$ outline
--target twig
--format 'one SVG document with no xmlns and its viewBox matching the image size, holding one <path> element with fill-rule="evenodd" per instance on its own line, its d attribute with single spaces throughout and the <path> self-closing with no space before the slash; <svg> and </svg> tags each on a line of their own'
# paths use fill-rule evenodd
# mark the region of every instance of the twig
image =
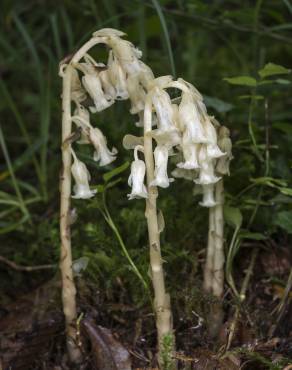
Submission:
<svg viewBox="0 0 292 370">
<path fill-rule="evenodd" d="M 257 248 L 253 250 L 250 262 L 241 288 L 239 297 L 240 303 L 237 305 L 233 320 L 231 324 L 230 330 L 227 343 L 225 350 L 225 352 L 228 351 L 231 345 L 234 336 L 237 323 L 239 316 L 241 305 L 244 301 L 246 297 L 246 292 L 252 275 L 255 263 L 258 253 L 258 248 Z"/>
<path fill-rule="evenodd" d="M 12 261 L 2 256 L 0 256 L 0 262 L 2 262 L 7 265 L 11 268 L 17 271 L 19 271 L 30 272 L 39 270 L 52 269 L 56 267 L 56 265 L 50 264 L 45 265 L 29 266 L 23 266 L 19 265 Z"/>
</svg>

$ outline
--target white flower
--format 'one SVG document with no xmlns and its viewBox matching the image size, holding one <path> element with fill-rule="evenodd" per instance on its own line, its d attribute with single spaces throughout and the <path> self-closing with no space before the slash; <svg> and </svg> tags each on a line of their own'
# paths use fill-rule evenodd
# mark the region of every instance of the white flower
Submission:
<svg viewBox="0 0 292 370">
<path fill-rule="evenodd" d="M 115 56 L 114 56 L 112 51 L 111 50 L 109 54 L 108 65 L 108 71 L 110 79 L 112 84 L 115 88 L 116 92 L 116 99 L 123 100 L 125 100 L 129 98 L 129 96 L 127 88 L 126 75 L 121 65 Z"/>
<path fill-rule="evenodd" d="M 154 180 L 150 183 L 150 186 L 158 186 L 163 188 L 167 188 L 168 187 L 170 182 L 174 181 L 174 179 L 170 178 L 169 179 L 167 174 L 168 156 L 168 149 L 166 146 L 162 145 L 157 145 L 154 151 L 155 165 L 154 177 L 155 176 Z"/>
<path fill-rule="evenodd" d="M 85 89 L 86 89 L 93 101 L 95 106 L 94 107 L 90 107 L 90 109 L 92 113 L 99 112 L 107 108 L 113 104 L 114 100 L 113 99 L 109 100 L 107 100 L 102 89 L 102 87 L 100 79 L 97 72 L 92 72 L 90 73 L 86 73 L 82 78 L 82 82 Z"/>
<path fill-rule="evenodd" d="M 142 57 L 142 52 L 136 48 L 134 46 L 131 42 L 124 40 L 120 39 L 120 38 L 115 36 L 111 36 L 108 42 L 109 46 L 111 46 L 116 57 L 117 57 L 123 68 L 128 74 L 136 74 L 140 72 L 140 65 L 138 59 Z"/>
<path fill-rule="evenodd" d="M 104 70 L 100 72 L 99 73 L 99 77 L 101 81 L 102 86 L 105 96 L 107 100 L 114 100 L 116 97 L 116 91 L 114 87 L 111 82 L 108 70 Z"/>
<path fill-rule="evenodd" d="M 71 167 L 71 169 L 72 175 L 75 181 L 75 184 L 73 188 L 75 194 L 71 197 L 73 198 L 78 199 L 88 199 L 94 196 L 96 192 L 96 190 L 90 190 L 89 183 L 90 179 L 90 175 L 86 167 L 86 165 L 77 158 L 73 150 L 72 149 L 72 153 L 74 160 L 74 161 Z"/>
<path fill-rule="evenodd" d="M 73 101 L 80 102 L 84 101 L 86 98 L 86 92 L 83 88 L 80 80 L 79 77 L 77 70 L 73 68 L 72 70 L 71 83 L 71 97 Z"/>
<path fill-rule="evenodd" d="M 137 151 L 140 146 L 136 146 L 134 153 L 135 158 L 131 165 L 131 173 L 128 179 L 128 183 L 132 188 L 132 189 L 131 193 L 127 195 L 129 199 L 129 200 L 143 198 L 148 198 L 147 190 L 144 184 L 144 179 L 146 171 L 146 167 L 144 161 L 139 159 L 137 153 Z"/>
<path fill-rule="evenodd" d="M 94 161 L 99 161 L 100 166 L 104 166 L 109 164 L 115 160 L 116 158 L 117 151 L 114 147 L 111 152 L 107 146 L 107 141 L 105 137 L 101 131 L 97 128 L 92 128 L 91 126 L 89 133 L 89 138 L 91 142 L 95 148 L 94 157 Z"/>
<path fill-rule="evenodd" d="M 196 182 L 195 183 L 203 185 L 206 185 L 216 183 L 221 178 L 214 175 L 214 161 L 213 159 L 208 157 L 207 153 L 207 149 L 205 145 L 202 145 L 199 151 L 199 156 L 198 156 L 200 168 L 199 179 L 194 181 Z"/>
<path fill-rule="evenodd" d="M 199 203 L 201 206 L 209 208 L 212 207 L 214 207 L 216 204 L 214 197 L 214 184 L 208 184 L 202 186 L 203 196 L 203 201 Z"/>
<path fill-rule="evenodd" d="M 185 162 L 177 163 L 177 167 L 189 170 L 193 169 L 197 169 L 200 167 L 198 161 L 198 152 L 200 145 L 189 141 L 189 138 L 186 132 L 183 135 L 181 146 Z"/>
<path fill-rule="evenodd" d="M 77 102 L 77 106 L 74 112 L 74 122 L 79 128 L 80 126 L 82 130 L 81 133 L 81 139 L 76 143 L 81 144 L 89 144 L 90 142 L 88 138 L 88 127 L 90 127 L 90 115 L 87 109 L 82 105 L 78 103 Z"/>
<path fill-rule="evenodd" d="M 219 158 L 225 155 L 220 149 L 217 144 L 207 144 L 207 155 L 211 158 Z"/>
<path fill-rule="evenodd" d="M 154 79 L 154 75 L 150 67 L 149 67 L 141 61 L 139 59 L 140 71 L 139 75 L 138 77 L 141 84 L 148 90 L 150 89 L 151 84 Z"/>
<path fill-rule="evenodd" d="M 206 138 L 206 143 L 211 144 L 217 144 L 217 133 L 215 128 L 211 122 L 209 116 L 205 116 L 204 119 L 203 125 Z"/>
<path fill-rule="evenodd" d="M 183 126 L 188 137 L 188 140 L 194 143 L 202 143 L 206 142 L 206 139 L 201 121 L 201 118 L 198 110 L 194 100 L 190 93 L 183 92 L 181 102 L 179 106 L 179 118 L 182 126 Z"/>
<path fill-rule="evenodd" d="M 219 158 L 216 165 L 216 171 L 220 174 L 224 175 L 226 174 L 230 174 L 229 168 L 230 162 L 233 158 L 232 153 L 232 142 L 231 142 L 229 129 L 224 126 L 221 126 L 219 130 L 219 134 L 218 145 L 225 153 L 224 157 Z"/>
<path fill-rule="evenodd" d="M 176 127 L 174 125 L 174 114 L 171 102 L 171 100 L 167 92 L 160 88 L 156 86 L 153 89 L 152 101 L 157 115 L 158 121 L 157 126 L 158 124 L 158 129 L 161 131 L 167 131 L 176 130 Z"/>
<path fill-rule="evenodd" d="M 129 75 L 128 79 L 127 80 L 127 90 L 128 88 L 129 97 L 131 101 L 131 106 L 132 104 L 130 111 L 131 114 L 136 114 L 139 112 L 144 110 L 145 102 L 144 104 L 146 94 L 143 88 L 140 84 L 139 81 L 135 75 Z"/>
</svg>

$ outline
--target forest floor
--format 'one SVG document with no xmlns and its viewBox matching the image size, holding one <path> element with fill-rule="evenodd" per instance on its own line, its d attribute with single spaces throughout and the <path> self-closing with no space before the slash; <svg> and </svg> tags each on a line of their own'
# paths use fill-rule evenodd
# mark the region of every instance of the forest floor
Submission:
<svg viewBox="0 0 292 370">
<path fill-rule="evenodd" d="M 177 351 L 175 355 L 179 369 L 213 370 L 218 369 L 258 369 L 292 369 L 292 295 L 289 277 L 291 255 L 288 246 L 273 249 L 274 253 L 268 253 L 261 249 L 258 254 L 251 280 L 248 287 L 245 301 L 237 306 L 228 290 L 223 302 L 224 313 L 224 321 L 216 341 L 208 336 L 208 318 L 207 307 L 212 305 L 212 298 L 204 296 L 191 298 L 200 300 L 204 309 L 199 313 L 187 305 L 187 292 L 184 301 L 174 296 L 173 308 Z M 156 335 L 153 315 L 148 307 L 138 307 L 132 304 L 122 280 L 117 278 L 115 293 L 101 292 L 93 283 L 82 277 L 78 277 L 78 310 L 81 315 L 77 325 L 83 358 L 83 363 L 77 366 L 78 369 L 126 370 L 131 369 L 156 369 L 155 350 Z M 2 363 L 0 369 L 6 370 L 45 369 L 49 370 L 74 369 L 68 363 L 65 348 L 64 324 L 60 299 L 60 281 L 58 275 L 52 278 L 48 272 L 44 273 L 14 270 L 14 274 L 19 275 L 19 289 L 9 289 L 6 283 L 2 297 L 6 297 L 0 307 L 0 356 Z M 235 314 L 236 307 L 240 307 L 236 330 L 228 349 L 228 339 Z M 248 267 L 248 256 L 241 255 L 242 272 Z M 7 269 L 16 268 L 1 263 L 2 277 Z M 283 285 L 283 280 L 289 283 Z M 184 278 L 191 279 L 191 275 Z"/>
</svg>

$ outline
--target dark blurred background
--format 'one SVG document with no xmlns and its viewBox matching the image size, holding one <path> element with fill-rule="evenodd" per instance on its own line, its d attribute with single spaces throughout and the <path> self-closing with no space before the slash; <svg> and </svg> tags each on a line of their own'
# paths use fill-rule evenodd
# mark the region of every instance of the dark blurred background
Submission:
<svg viewBox="0 0 292 370">
<path fill-rule="evenodd" d="M 230 263 L 238 266 L 242 257 L 248 256 L 254 243 L 269 251 L 289 245 L 289 235 L 292 231 L 291 166 L 292 141 L 291 78 L 288 70 L 292 64 L 292 2 L 288 0 L 259 0 L 255 1 L 219 0 L 208 1 L 194 0 L 122 0 L 39 1 L 35 0 L 13 1 L 1 0 L 0 23 L 0 118 L 1 130 L 0 199 L 1 255 L 21 265 L 57 264 L 59 253 L 58 221 L 61 117 L 61 80 L 58 76 L 58 65 L 61 60 L 78 49 L 95 30 L 106 27 L 118 28 L 127 33 L 127 38 L 142 50 L 144 62 L 152 68 L 156 76 L 169 74 L 186 79 L 196 86 L 203 95 L 209 112 L 231 129 L 235 157 L 231 166 L 231 176 L 226 181 L 226 204 L 243 215 L 240 247 Z M 187 289 L 195 289 L 201 278 L 200 260 L 206 241 L 207 210 L 197 206 L 199 198 L 193 194 L 193 184 L 177 180 L 170 188 L 160 192 L 159 207 L 163 210 L 166 226 L 162 239 L 169 285 L 175 290 L 180 287 L 180 277 L 184 274 L 191 279 L 185 283 Z M 110 298 L 114 300 L 112 286 L 119 276 L 130 291 L 129 296 L 136 302 L 144 301 L 144 296 L 117 241 L 98 210 L 99 196 L 94 201 L 73 201 L 78 210 L 78 219 L 73 229 L 74 260 L 86 256 L 91 259 L 85 273 L 86 278 L 101 288 L 106 288 Z M 126 195 L 129 191 L 127 183 L 129 169 L 120 174 L 120 180 L 108 193 L 108 207 L 131 256 L 144 275 L 148 279 L 147 235 L 144 218 L 144 205 L 142 201 L 128 201 Z M 97 168 L 84 148 L 78 150 L 93 175 L 92 183 L 96 185 L 103 183 L 102 175 L 131 159 L 131 154 L 121 147 L 122 136 L 128 133 L 138 134 L 139 130 L 134 124 L 136 118 L 128 113 L 129 103 L 119 102 L 104 113 L 94 116 L 94 123 L 100 126 L 108 138 L 109 143 L 119 149 L 118 159 L 108 168 Z M 9 269 L 4 265 L 0 267 L 2 299 L 8 301 L 20 291 L 27 291 L 55 274 L 57 267 L 50 271 L 28 275 Z M 276 73 L 263 78 L 257 72 L 268 63 L 277 64 Z M 227 224 L 226 249 L 233 234 L 234 224 Z M 257 80 L 230 80 L 223 79 L 238 76 L 249 76 Z M 100 59 L 105 62 L 105 53 L 101 50 Z"/>
</svg>

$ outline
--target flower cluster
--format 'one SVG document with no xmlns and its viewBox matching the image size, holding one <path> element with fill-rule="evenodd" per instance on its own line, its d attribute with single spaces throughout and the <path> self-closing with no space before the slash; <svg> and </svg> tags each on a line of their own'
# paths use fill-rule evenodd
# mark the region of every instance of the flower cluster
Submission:
<svg viewBox="0 0 292 370">
<path fill-rule="evenodd" d="M 130 99 L 132 105 L 130 112 L 133 114 L 141 114 L 144 109 L 144 105 L 148 81 L 154 78 L 151 69 L 139 60 L 142 53 L 129 42 L 122 39 L 123 33 L 113 29 L 103 29 L 93 33 L 93 39 L 96 39 L 96 43 L 103 43 L 107 45 L 111 48 L 108 59 L 107 66 L 101 63 L 97 63 L 87 52 L 79 63 L 70 63 L 73 68 L 71 79 L 71 98 L 75 106 L 75 108 L 72 120 L 82 134 L 78 144 L 89 144 L 93 145 L 94 149 L 93 159 L 101 166 L 105 166 L 116 160 L 117 150 L 114 148 L 110 151 L 107 146 L 107 140 L 100 129 L 91 125 L 90 120 L 90 113 L 100 112 L 108 108 L 117 100 L 123 100 Z M 72 197 L 83 199 L 90 198 L 96 193 L 89 188 L 90 175 L 86 168 L 85 164 L 78 159 L 74 151 L 72 150 L 73 159 L 74 159 L 71 169 L 72 174 L 75 181 L 75 185 L 73 189 L 76 194 Z M 133 187 L 133 196 L 128 197 L 131 199 L 136 197 L 134 192 L 139 193 L 136 178 L 140 173 L 145 175 L 145 170 L 141 166 L 138 159 L 133 164 L 132 168 L 135 175 L 132 182 L 129 178 L 129 182 Z M 60 70 L 60 75 L 63 76 L 66 65 L 62 64 Z M 147 196 L 146 187 L 141 193 L 142 198 Z"/>
<path fill-rule="evenodd" d="M 117 152 L 115 148 L 108 150 L 107 141 L 100 129 L 90 124 L 90 114 L 102 111 L 109 107 L 117 100 L 130 100 L 131 104 L 130 113 L 138 115 L 139 119 L 135 126 L 144 127 L 144 116 L 149 108 L 145 101 L 150 101 L 151 130 L 143 133 L 150 136 L 155 140 L 154 159 L 155 165 L 154 178 L 147 186 L 167 188 L 174 179 L 167 176 L 169 156 L 176 156 L 181 158 L 172 172 L 173 177 L 190 179 L 200 186 L 203 196 L 202 206 L 211 207 L 215 206 L 214 195 L 214 184 L 220 179 L 222 175 L 229 174 L 229 163 L 232 158 L 229 130 L 208 115 L 202 96 L 194 86 L 180 78 L 175 82 L 171 76 L 164 76 L 155 78 L 150 68 L 140 60 L 142 53 L 129 42 L 123 39 L 124 34 L 117 30 L 106 28 L 93 33 L 93 39 L 100 43 L 106 44 L 110 49 L 107 64 L 97 63 L 89 54 L 85 54 L 80 62 L 71 64 L 74 68 L 71 81 L 71 96 L 76 107 L 72 120 L 81 131 L 80 144 L 92 144 L 95 148 L 93 158 L 102 166 L 106 166 L 116 159 Z M 138 150 L 143 154 L 144 148 L 140 138 L 132 137 L 132 144 L 126 146 L 134 150 L 134 158 L 128 183 L 133 188 L 128 199 L 144 198 L 148 197 L 147 189 L 144 183 L 146 168 L 144 161 L 138 158 Z M 88 186 L 89 177 L 85 165 L 77 159 L 74 153 L 74 162 L 72 166 L 72 173 L 76 183 L 74 198 L 89 198 L 94 195 Z M 172 88 L 180 91 L 180 96 L 172 101 L 169 92 Z M 84 173 L 86 181 L 81 181 L 80 172 Z"/>
</svg>

